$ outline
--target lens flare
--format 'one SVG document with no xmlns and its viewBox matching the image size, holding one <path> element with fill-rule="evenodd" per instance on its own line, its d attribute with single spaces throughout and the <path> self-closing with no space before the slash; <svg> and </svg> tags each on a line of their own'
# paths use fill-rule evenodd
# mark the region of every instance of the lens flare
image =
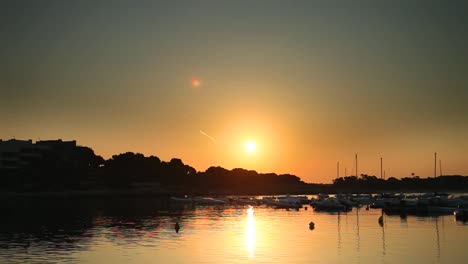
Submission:
<svg viewBox="0 0 468 264">
<path fill-rule="evenodd" d="M 191 82 L 192 86 L 196 88 L 201 86 L 201 80 L 197 78 L 192 78 Z"/>
</svg>

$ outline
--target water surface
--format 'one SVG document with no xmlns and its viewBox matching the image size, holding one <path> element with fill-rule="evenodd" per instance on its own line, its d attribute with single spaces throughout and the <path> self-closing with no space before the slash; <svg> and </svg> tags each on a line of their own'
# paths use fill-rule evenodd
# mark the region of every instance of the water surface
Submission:
<svg viewBox="0 0 468 264">
<path fill-rule="evenodd" d="M 255 206 L 252 213 L 244 206 L 176 206 L 154 199 L 59 200 L 5 201 L 2 210 L 8 213 L 1 219 L 0 236 L 0 263 L 55 263 L 261 263 L 464 263 L 468 257 L 466 246 L 468 239 L 468 225 L 455 221 L 453 216 L 424 217 L 410 216 L 405 217 L 384 215 L 383 227 L 379 226 L 378 219 L 382 213 L 377 209 L 355 209 L 347 213 L 334 213 L 314 212 L 311 208 L 298 210 L 274 209 L 262 206 Z M 177 221 L 182 228 L 177 234 L 173 228 Z M 315 230 L 309 230 L 309 224 L 312 220 L 315 224 Z"/>
</svg>

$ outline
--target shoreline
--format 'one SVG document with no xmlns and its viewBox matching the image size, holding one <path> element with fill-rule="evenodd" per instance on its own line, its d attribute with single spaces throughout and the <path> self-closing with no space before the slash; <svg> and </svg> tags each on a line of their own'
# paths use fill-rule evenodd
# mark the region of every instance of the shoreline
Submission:
<svg viewBox="0 0 468 264">
<path fill-rule="evenodd" d="M 304 192 L 304 190 L 291 191 L 286 190 L 282 191 L 278 190 L 273 192 L 233 192 L 223 191 L 201 192 L 196 191 L 194 192 L 176 191 L 162 190 L 137 189 L 123 190 L 116 190 L 100 189 L 98 190 L 82 190 L 60 191 L 37 191 L 22 192 L 0 191 L 0 199 L 13 198 L 69 198 L 137 198 L 141 197 L 154 198 L 169 198 L 173 196 L 178 197 L 187 195 L 192 196 L 248 196 L 283 195 L 287 194 L 296 195 L 316 195 L 320 193 L 333 194 L 341 193 L 346 194 L 368 194 L 391 193 L 430 193 L 437 192 L 441 193 L 458 194 L 468 193 L 468 190 L 453 189 L 451 190 L 423 190 L 417 189 L 393 190 L 357 191 L 351 191 L 329 190 L 322 192 L 318 192 L 314 191 L 310 192 Z"/>
</svg>

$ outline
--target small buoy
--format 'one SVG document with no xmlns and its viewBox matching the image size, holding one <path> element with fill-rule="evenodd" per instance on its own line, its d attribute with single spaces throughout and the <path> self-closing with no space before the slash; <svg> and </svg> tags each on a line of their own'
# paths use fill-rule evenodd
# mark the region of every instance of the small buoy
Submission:
<svg viewBox="0 0 468 264">
<path fill-rule="evenodd" d="M 380 226 L 383 226 L 383 216 L 380 216 L 378 220 L 378 222 Z"/>
<path fill-rule="evenodd" d="M 306 206 L 305 205 L 304 210 L 308 210 L 308 207 Z"/>
<path fill-rule="evenodd" d="M 367 205 L 366 208 L 366 210 L 369 210 L 369 205 Z"/>
<path fill-rule="evenodd" d="M 316 227 L 315 226 L 314 222 L 310 222 L 309 225 L 309 229 L 312 230 Z"/>
<path fill-rule="evenodd" d="M 178 222 L 176 222 L 175 226 L 175 230 L 177 234 L 178 233 L 180 229 L 180 226 Z"/>
</svg>

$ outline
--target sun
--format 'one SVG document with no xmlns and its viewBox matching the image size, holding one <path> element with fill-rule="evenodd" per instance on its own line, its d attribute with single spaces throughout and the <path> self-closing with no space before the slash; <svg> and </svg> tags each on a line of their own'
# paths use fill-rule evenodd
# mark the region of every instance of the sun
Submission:
<svg viewBox="0 0 468 264">
<path fill-rule="evenodd" d="M 256 148 L 256 144 L 255 141 L 252 141 L 250 140 L 246 142 L 244 146 L 245 146 L 245 150 L 250 153 L 255 152 Z"/>
</svg>

